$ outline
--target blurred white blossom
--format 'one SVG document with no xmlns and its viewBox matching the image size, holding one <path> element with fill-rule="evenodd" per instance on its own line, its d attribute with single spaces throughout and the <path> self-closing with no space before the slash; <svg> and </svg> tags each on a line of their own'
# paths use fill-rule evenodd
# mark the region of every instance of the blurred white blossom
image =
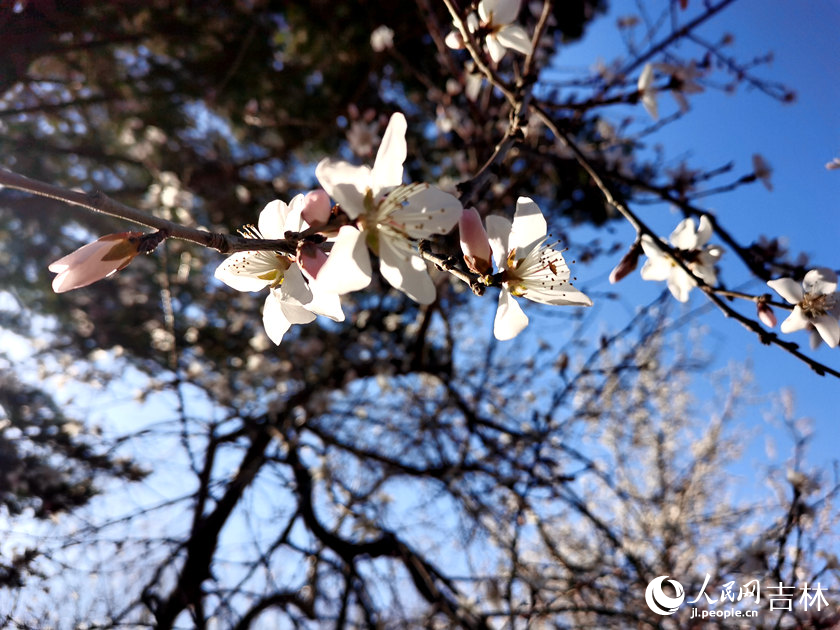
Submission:
<svg viewBox="0 0 840 630">
<path fill-rule="evenodd" d="M 832 270 L 824 268 L 816 268 L 806 274 L 801 284 L 790 278 L 782 278 L 769 281 L 768 285 L 789 303 L 794 305 L 793 311 L 781 325 L 781 332 L 789 333 L 805 329 L 814 329 L 822 340 L 830 347 L 837 347 L 840 342 L 840 324 L 837 319 L 840 315 L 840 296 L 837 292 L 837 276 Z"/>
<path fill-rule="evenodd" d="M 712 234 L 711 221 L 704 215 L 700 220 L 698 228 L 692 218 L 687 218 L 680 222 L 668 239 L 679 257 L 683 260 L 692 273 L 688 273 L 660 248 L 656 241 L 648 235 L 642 235 L 641 243 L 644 253 L 648 258 L 641 270 L 642 279 L 656 281 L 666 281 L 671 294 L 680 302 L 686 302 L 692 288 L 697 285 L 695 275 L 712 287 L 716 282 L 715 265 L 723 253 L 723 249 L 718 246 L 706 246 Z"/>
</svg>

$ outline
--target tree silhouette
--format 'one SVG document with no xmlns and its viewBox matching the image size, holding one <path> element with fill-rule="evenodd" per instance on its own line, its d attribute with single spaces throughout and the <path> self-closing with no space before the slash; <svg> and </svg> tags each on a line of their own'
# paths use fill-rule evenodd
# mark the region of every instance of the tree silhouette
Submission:
<svg viewBox="0 0 840 630">
<path fill-rule="evenodd" d="M 715 395 L 698 402 L 696 383 L 707 376 L 710 357 L 680 335 L 671 292 L 640 308 L 625 326 L 597 336 L 585 309 L 541 307 L 539 321 L 514 344 L 497 343 L 483 327 L 499 286 L 518 299 L 514 251 L 505 252 L 496 274 L 467 266 L 456 230 L 412 243 L 427 262 L 437 297 L 420 305 L 375 271 L 369 287 L 342 296 L 345 321 L 323 319 L 292 328 L 277 346 L 267 337 L 259 314 L 263 296 L 234 290 L 212 278 L 225 253 L 255 251 L 301 263 L 304 247 L 333 255 L 330 239 L 357 219 L 338 203 L 326 223 L 270 240 L 248 239 L 265 204 L 319 187 L 314 166 L 326 157 L 372 165 L 394 112 L 407 118 L 405 180 L 437 186 L 486 218 L 513 214 L 518 199 L 534 198 L 576 275 L 587 260 L 623 257 L 613 280 L 659 256 L 673 277 L 761 339 L 832 379 L 839 372 L 767 326 L 772 310 L 795 309 L 769 292 L 753 295 L 728 288 L 699 257 L 720 242 L 752 278 L 802 280 L 813 267 L 787 257 L 777 240 L 740 243 L 704 203 L 704 197 L 768 180 L 769 169 L 758 156 L 751 172 L 669 170 L 647 147 L 658 130 L 687 111 L 649 122 L 656 98 L 670 92 L 683 108 L 698 90 L 745 83 L 782 102 L 793 99 L 788 89 L 764 77 L 761 60 L 744 63 L 698 33 L 734 1 L 649 3 L 645 19 L 620 21 L 619 28 L 645 31 L 626 57 L 569 78 L 554 72 L 554 51 L 580 37 L 608 5 L 599 1 L 539 2 L 520 7 L 512 21 L 530 37 L 530 53 L 508 48 L 496 64 L 487 37 L 506 41 L 485 5 L 445 2 L 93 2 L 27 1 L 0 9 L 0 40 L 10 44 L 0 59 L 0 220 L 4 375 L 0 379 L 0 461 L 10 544 L 0 550 L 0 600 L 9 627 L 303 627 L 553 628 L 698 627 L 685 613 L 663 618 L 645 605 L 644 590 L 656 576 L 676 576 L 692 598 L 713 575 L 713 598 L 727 581 L 818 582 L 836 574 L 836 484 L 806 463 L 807 431 L 789 405 L 775 414 L 790 436 L 792 456 L 763 470 L 773 492 L 746 498 L 725 494 L 726 469 L 741 458 L 736 438 L 738 410 L 749 403 L 750 388 L 744 372 L 722 375 Z M 131 239 L 130 264 L 107 280 L 55 295 L 46 267 L 86 242 L 143 226 L 157 230 Z M 836 605 L 775 611 L 762 599 L 754 627 L 830 627 L 837 623 Z M 648 227 L 645 203 L 672 203 L 695 234 L 708 224 L 714 241 L 662 239 Z M 621 221 L 633 225 L 636 242 L 620 243 L 609 231 Z M 832 288 L 813 318 L 833 317 Z M 588 243 L 572 240 L 581 225 L 602 235 Z M 610 124 L 612 111 L 631 112 L 625 125 Z"/>
</svg>

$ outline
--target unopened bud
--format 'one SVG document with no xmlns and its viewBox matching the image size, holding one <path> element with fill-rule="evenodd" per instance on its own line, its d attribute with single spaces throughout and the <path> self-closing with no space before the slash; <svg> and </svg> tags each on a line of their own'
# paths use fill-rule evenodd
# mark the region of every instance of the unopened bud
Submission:
<svg viewBox="0 0 840 630">
<path fill-rule="evenodd" d="M 770 328 L 776 327 L 777 319 L 771 307 L 763 301 L 759 301 L 757 304 L 757 314 L 760 321 L 766 326 Z"/>
<path fill-rule="evenodd" d="M 468 208 L 463 210 L 459 222 L 459 228 L 461 248 L 464 255 L 464 259 L 469 269 L 474 272 L 482 275 L 492 272 L 491 251 L 488 237 L 478 212 L 475 208 Z"/>
<path fill-rule="evenodd" d="M 297 254 L 297 262 L 306 277 L 311 280 L 315 280 L 321 268 L 327 259 L 327 255 L 315 244 L 307 241 L 303 241 L 298 245 Z"/>
<path fill-rule="evenodd" d="M 327 224 L 331 211 L 331 206 L 329 196 L 325 191 L 319 189 L 307 193 L 304 198 L 304 205 L 301 211 L 301 216 L 310 226 Z"/>
<path fill-rule="evenodd" d="M 445 38 L 445 44 L 451 49 L 459 50 L 465 47 L 463 39 L 459 31 L 450 31 Z"/>
<path fill-rule="evenodd" d="M 49 265 L 48 270 L 58 274 L 53 280 L 52 287 L 57 294 L 86 286 L 107 277 L 124 268 L 138 255 L 144 234 L 140 232 L 124 232 L 104 236 L 91 243 L 85 245 Z"/>
<path fill-rule="evenodd" d="M 639 241 L 635 241 L 610 274 L 609 279 L 610 283 L 614 284 L 621 280 L 636 269 L 642 250 Z"/>
</svg>

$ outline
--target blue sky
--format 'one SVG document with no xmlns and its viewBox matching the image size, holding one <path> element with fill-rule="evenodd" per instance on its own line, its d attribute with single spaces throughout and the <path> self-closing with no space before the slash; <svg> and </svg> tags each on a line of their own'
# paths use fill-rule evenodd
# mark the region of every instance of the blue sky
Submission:
<svg viewBox="0 0 840 630">
<path fill-rule="evenodd" d="M 840 1 L 795 2 L 788 0 L 740 0 L 699 30 L 706 39 L 717 42 L 725 31 L 734 34 L 734 43 L 727 49 L 743 62 L 772 53 L 773 63 L 756 69 L 758 76 L 786 84 L 798 96 L 793 104 L 783 104 L 741 84 L 734 96 L 710 90 L 690 98 L 691 113 L 656 135 L 671 159 L 685 157 L 696 168 L 715 168 L 734 161 L 733 176 L 723 176 L 721 184 L 751 171 L 751 155 L 759 152 L 773 168 L 773 192 L 758 184 L 702 200 L 742 244 L 748 244 L 761 234 L 786 237 L 791 254 L 806 253 L 813 265 L 840 269 L 838 195 L 840 188 L 840 171 L 827 171 L 824 164 L 840 154 L 840 70 L 836 62 L 837 34 L 840 30 Z M 837 400 L 840 384 L 834 377 L 818 377 L 806 365 L 777 348 L 763 346 L 755 336 L 711 309 L 698 320 L 710 330 L 708 349 L 716 353 L 717 364 L 749 360 L 760 391 L 770 395 L 786 387 L 793 391 L 798 415 L 812 417 L 816 433 L 810 460 L 824 466 L 837 457 Z M 614 23 L 617 16 L 635 14 L 636 2 L 614 1 L 609 15 L 598 20 L 581 43 L 562 50 L 557 63 L 563 68 L 588 67 L 599 57 L 608 61 L 625 50 Z M 660 287 L 641 280 L 637 272 L 618 285 L 624 299 L 645 305 Z M 645 219 L 663 235 L 668 235 L 681 217 L 667 209 L 643 208 Z M 722 260 L 723 279 L 729 287 L 739 287 L 751 277 L 731 253 Z M 840 369 L 840 350 L 823 346 L 811 355 L 835 369 Z M 744 419 L 745 424 L 758 426 L 770 405 L 765 398 Z M 668 93 L 659 95 L 661 116 L 671 114 L 677 107 Z M 797 333 L 789 337 L 809 354 L 807 333 Z M 687 308 L 700 308 L 707 301 L 695 291 Z M 609 286 L 601 279 L 584 286 L 590 290 L 607 290 Z M 744 287 L 746 291 L 756 293 L 766 291 L 756 280 Z M 761 457 L 763 440 L 757 440 L 749 456 Z M 625 225 L 617 233 L 630 241 L 634 231 Z M 688 14 L 700 6 L 699 0 L 690 0 Z M 745 303 L 744 313 L 754 315 L 753 308 Z M 688 55 L 691 49 L 684 47 L 679 51 Z M 780 322 L 787 313 L 777 312 Z"/>
</svg>

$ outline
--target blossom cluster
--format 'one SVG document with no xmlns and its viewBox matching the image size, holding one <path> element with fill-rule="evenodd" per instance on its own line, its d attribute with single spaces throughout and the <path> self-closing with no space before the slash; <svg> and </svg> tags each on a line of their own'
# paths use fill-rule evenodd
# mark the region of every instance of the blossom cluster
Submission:
<svg viewBox="0 0 840 630">
<path fill-rule="evenodd" d="M 483 36 L 487 51 L 493 61 L 497 63 L 504 57 L 507 49 L 511 49 L 526 55 L 531 54 L 533 49 L 532 43 L 526 30 L 521 26 L 514 23 L 520 11 L 521 0 L 480 0 L 477 9 L 477 13 L 469 13 L 464 22 L 469 33 L 474 35 Z M 460 31 L 454 30 L 446 38 L 446 45 L 457 50 L 465 47 Z"/>
<path fill-rule="evenodd" d="M 641 270 L 641 277 L 646 280 L 665 281 L 673 297 L 681 302 L 687 302 L 691 290 L 701 281 L 712 290 L 716 290 L 717 278 L 716 265 L 724 251 L 720 246 L 708 244 L 713 232 L 712 223 L 708 216 L 702 215 L 697 226 L 690 216 L 681 221 L 669 237 L 670 251 L 663 246 L 663 242 L 646 234 L 628 252 L 610 274 L 610 282 L 617 282 L 634 270 L 642 252 L 648 257 Z M 769 281 L 767 285 L 793 307 L 791 313 L 779 327 L 784 334 L 807 329 L 811 334 L 810 346 L 817 348 L 823 340 L 831 349 L 840 345 L 840 296 L 837 273 L 827 268 L 817 268 L 809 271 L 800 283 L 792 278 L 781 278 Z M 777 321 L 772 309 L 767 303 L 770 295 L 757 297 L 757 314 L 760 321 L 770 328 L 775 327 Z"/>
<path fill-rule="evenodd" d="M 550 305 L 591 305 L 591 300 L 569 283 L 570 271 L 560 252 L 547 242 L 547 224 L 537 204 L 524 196 L 518 200 L 513 222 L 501 216 L 489 216 L 486 231 L 475 209 L 464 210 L 457 197 L 427 183 L 403 183 L 403 165 L 407 157 L 406 118 L 399 112 L 391 117 L 372 167 L 355 165 L 342 160 L 324 159 L 316 167 L 316 176 L 323 189 L 297 195 L 289 203 L 273 200 L 261 211 L 257 225 L 246 226 L 240 233 L 247 239 L 284 239 L 296 234 L 300 239 L 294 255 L 268 250 L 243 251 L 231 255 L 215 270 L 215 278 L 241 292 L 269 290 L 263 309 L 263 322 L 268 337 L 278 345 L 292 325 L 313 322 L 319 314 L 338 322 L 345 321 L 340 296 L 369 287 L 373 277 L 371 252 L 377 257 L 381 276 L 392 286 L 420 304 L 430 304 L 436 300 L 436 287 L 419 246 L 422 241 L 448 233 L 460 224 L 463 259 L 478 281 L 502 289 L 493 331 L 499 340 L 513 339 L 529 322 L 514 296 Z M 60 273 L 53 286 L 58 292 L 87 285 L 124 267 L 140 251 L 134 234 L 107 236 L 52 264 L 50 269 Z"/>
</svg>

